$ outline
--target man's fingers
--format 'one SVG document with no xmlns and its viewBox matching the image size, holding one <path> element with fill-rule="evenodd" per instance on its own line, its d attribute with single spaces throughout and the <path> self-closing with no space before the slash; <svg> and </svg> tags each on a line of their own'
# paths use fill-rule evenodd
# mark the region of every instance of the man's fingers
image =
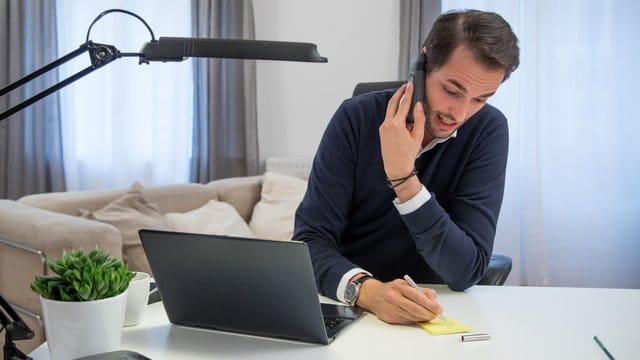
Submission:
<svg viewBox="0 0 640 360">
<path fill-rule="evenodd" d="M 401 99 L 405 93 L 407 87 L 404 85 L 398 89 L 390 99 L 387 106 L 386 117 L 387 119 L 392 118 L 394 117 L 397 112 L 399 104 Z"/>
<path fill-rule="evenodd" d="M 406 84 L 406 90 L 402 97 L 401 97 L 398 109 L 393 120 L 400 121 L 400 120 L 404 123 L 406 120 L 407 115 L 411 109 L 411 102 L 414 90 L 414 85 L 411 81 Z"/>
<path fill-rule="evenodd" d="M 397 90 L 389 101 L 387 107 L 386 118 L 390 121 L 400 121 L 404 122 L 408 113 L 410 110 L 411 101 L 413 93 L 414 87 L 413 83 L 406 83 Z"/>
<path fill-rule="evenodd" d="M 412 138 L 416 140 L 422 141 L 424 135 L 426 118 L 422 102 L 417 102 L 413 110 L 412 108 L 414 122 L 411 133 Z"/>
<path fill-rule="evenodd" d="M 421 289 L 426 296 L 433 301 L 436 302 L 437 294 L 435 290 L 428 288 L 421 288 Z"/>
<path fill-rule="evenodd" d="M 431 313 L 419 309 L 420 307 L 405 298 L 400 302 L 395 304 L 395 317 L 402 320 L 397 322 L 410 323 L 414 322 L 423 321 L 430 319 Z"/>
<path fill-rule="evenodd" d="M 386 301 L 396 309 L 396 314 L 406 319 L 414 321 L 424 321 L 433 319 L 436 315 L 442 311 L 441 307 L 435 300 L 435 292 L 423 291 L 413 288 L 403 280 L 398 279 L 390 283 L 394 291 L 387 292 L 386 297 Z"/>
<path fill-rule="evenodd" d="M 431 289 L 424 289 L 418 290 L 412 287 L 405 281 L 401 279 L 397 279 L 388 283 L 370 283 L 379 286 L 362 290 L 372 291 L 371 296 L 374 301 L 367 306 L 365 303 L 365 308 L 374 313 L 380 319 L 389 323 L 400 323 L 405 324 L 434 319 L 442 310 L 440 306 L 435 299 L 435 291 Z M 363 291 L 363 297 L 366 291 Z"/>
<path fill-rule="evenodd" d="M 426 317 L 430 320 L 436 315 L 442 312 L 442 307 L 435 299 L 435 291 L 428 289 L 421 289 L 421 291 L 407 285 L 402 290 L 403 295 L 409 300 L 414 303 L 415 307 L 408 308 L 404 308 L 408 310 L 414 308 L 414 314 Z"/>
<path fill-rule="evenodd" d="M 424 321 L 433 319 L 437 314 L 425 307 L 420 303 L 416 302 L 409 298 L 404 298 L 396 305 L 404 311 L 403 317 L 413 320 L 415 322 L 420 321 Z"/>
</svg>

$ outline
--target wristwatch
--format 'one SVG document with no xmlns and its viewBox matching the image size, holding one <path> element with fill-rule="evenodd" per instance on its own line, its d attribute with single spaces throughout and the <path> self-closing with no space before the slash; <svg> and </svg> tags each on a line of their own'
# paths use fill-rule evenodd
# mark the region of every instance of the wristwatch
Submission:
<svg viewBox="0 0 640 360">
<path fill-rule="evenodd" d="M 345 300 L 349 305 L 354 306 L 358 298 L 360 291 L 361 286 L 365 281 L 373 278 L 372 276 L 366 275 L 348 283 L 344 295 Z"/>
</svg>

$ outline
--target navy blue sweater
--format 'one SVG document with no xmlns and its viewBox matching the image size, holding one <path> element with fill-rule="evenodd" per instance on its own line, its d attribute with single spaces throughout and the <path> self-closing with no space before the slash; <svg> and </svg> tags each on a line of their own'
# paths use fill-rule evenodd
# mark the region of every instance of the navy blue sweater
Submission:
<svg viewBox="0 0 640 360">
<path fill-rule="evenodd" d="M 416 159 L 416 167 L 420 180 L 431 193 L 431 199 L 418 209 L 408 214 L 400 215 L 393 203 L 395 192 L 387 186 L 381 153 L 378 129 L 383 121 L 392 90 L 361 95 L 344 101 L 334 115 L 325 131 L 314 159 L 306 193 L 296 213 L 293 238 L 308 244 L 320 293 L 335 299 L 337 286 L 342 276 L 353 267 L 362 267 L 382 281 L 389 281 L 408 273 L 419 283 L 446 283 L 452 290 L 463 290 L 477 283 L 483 275 L 490 260 L 498 215 L 503 195 L 508 146 L 508 131 L 506 118 L 499 110 L 487 104 L 458 130 L 457 136 L 437 145 Z"/>
</svg>

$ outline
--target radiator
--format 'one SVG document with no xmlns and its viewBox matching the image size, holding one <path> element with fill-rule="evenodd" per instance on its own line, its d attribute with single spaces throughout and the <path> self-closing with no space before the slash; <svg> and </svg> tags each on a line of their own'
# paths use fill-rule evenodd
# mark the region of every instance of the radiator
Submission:
<svg viewBox="0 0 640 360">
<path fill-rule="evenodd" d="M 297 177 L 303 179 L 307 179 L 310 173 L 313 158 L 300 156 L 301 157 L 270 157 L 266 159 L 266 171 L 279 173 Z"/>
</svg>

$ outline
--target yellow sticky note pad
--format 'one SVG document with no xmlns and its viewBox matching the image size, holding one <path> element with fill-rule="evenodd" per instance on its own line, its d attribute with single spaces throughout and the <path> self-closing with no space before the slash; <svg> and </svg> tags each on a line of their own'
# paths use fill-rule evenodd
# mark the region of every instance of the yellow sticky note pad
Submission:
<svg viewBox="0 0 640 360">
<path fill-rule="evenodd" d="M 470 332 L 471 328 L 448 316 L 445 321 L 437 318 L 427 322 L 419 322 L 418 324 L 431 335 L 439 335 L 461 333 Z"/>
</svg>

